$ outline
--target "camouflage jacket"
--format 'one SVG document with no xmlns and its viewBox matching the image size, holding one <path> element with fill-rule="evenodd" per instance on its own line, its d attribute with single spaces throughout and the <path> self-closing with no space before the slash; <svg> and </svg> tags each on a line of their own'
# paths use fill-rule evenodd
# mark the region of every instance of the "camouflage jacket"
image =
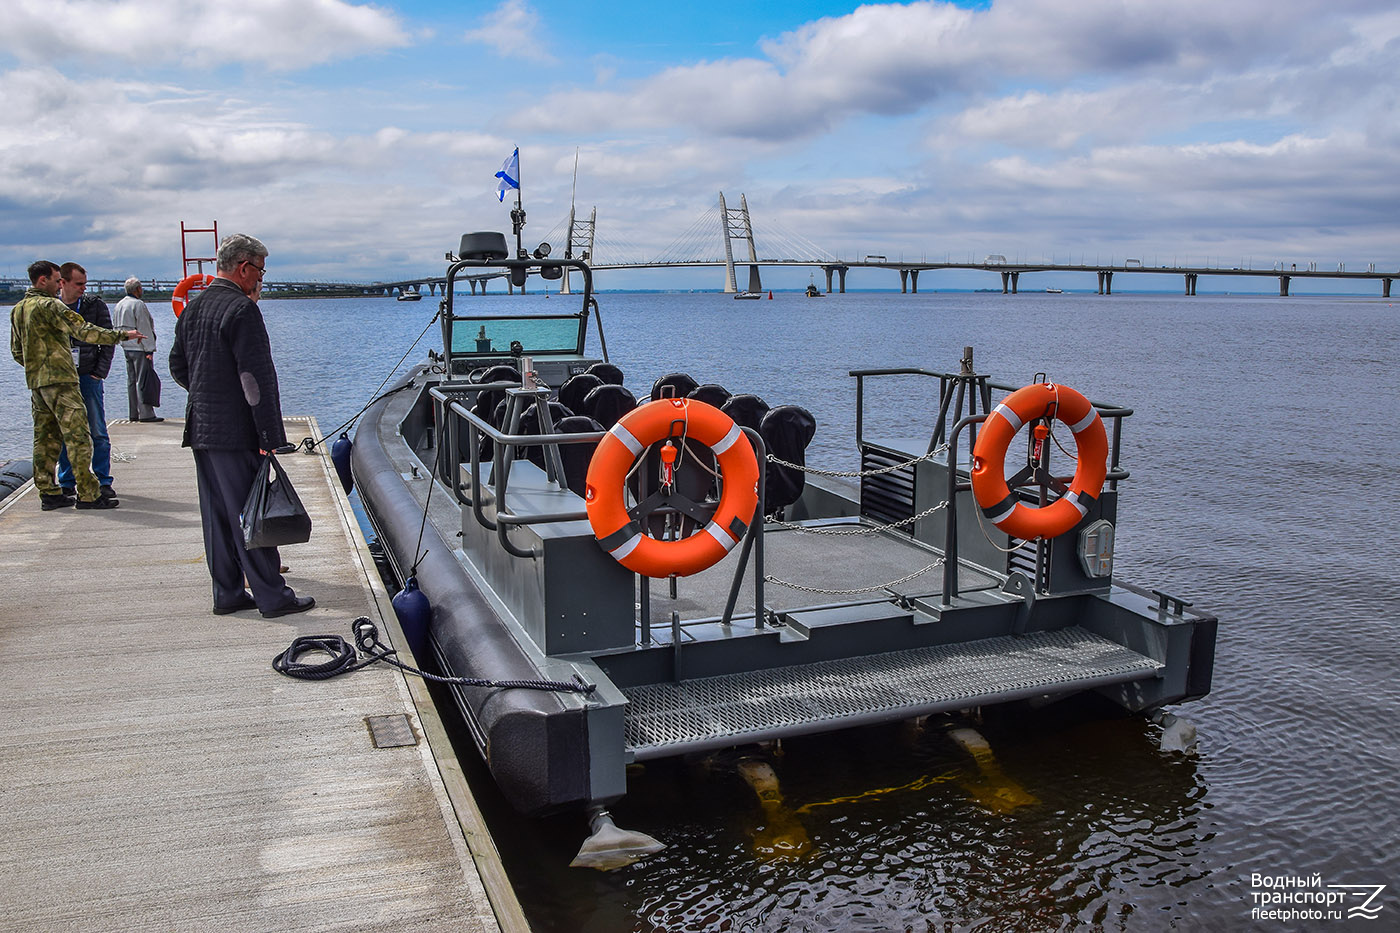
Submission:
<svg viewBox="0 0 1400 933">
<path fill-rule="evenodd" d="M 123 340 L 124 333 L 89 323 L 59 300 L 31 287 L 22 300 L 12 308 L 10 345 L 13 358 L 24 367 L 27 386 L 34 389 L 49 385 L 79 382 L 71 350 L 70 339 L 96 344 L 113 345 Z"/>
</svg>

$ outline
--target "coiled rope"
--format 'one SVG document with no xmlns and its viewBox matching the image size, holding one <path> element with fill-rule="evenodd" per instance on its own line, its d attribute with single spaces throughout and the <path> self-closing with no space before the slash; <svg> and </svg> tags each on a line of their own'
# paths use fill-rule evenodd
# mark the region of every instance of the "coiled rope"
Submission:
<svg viewBox="0 0 1400 933">
<path fill-rule="evenodd" d="M 396 650 L 385 646 L 379 641 L 377 628 L 368 617 L 360 616 L 351 623 L 357 648 L 366 656 L 360 661 L 354 648 L 339 635 L 302 636 L 295 639 L 288 648 L 272 659 L 272 669 L 286 676 L 307 680 L 324 680 L 360 669 L 381 661 L 386 662 L 404 671 L 434 682 L 476 687 L 567 692 L 589 695 L 596 691 L 596 685 L 587 683 L 576 674 L 574 681 L 532 680 L 497 680 L 457 677 L 445 677 L 418 669 L 395 658 Z M 302 661 L 301 656 L 309 652 L 319 652 L 331 656 L 328 660 L 312 663 Z"/>
</svg>

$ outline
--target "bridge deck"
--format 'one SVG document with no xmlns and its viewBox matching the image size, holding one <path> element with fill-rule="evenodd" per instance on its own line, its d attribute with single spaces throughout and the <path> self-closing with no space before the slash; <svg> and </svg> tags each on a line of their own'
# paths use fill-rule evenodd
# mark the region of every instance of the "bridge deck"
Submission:
<svg viewBox="0 0 1400 933">
<path fill-rule="evenodd" d="M 388 638 L 397 631 L 358 527 L 324 457 L 295 454 L 281 457 L 316 524 L 311 543 L 282 550 L 293 588 L 318 600 L 313 611 L 270 621 L 253 611 L 213 616 L 190 452 L 180 449 L 181 421 L 112 424 L 119 509 L 109 512 L 41 511 L 32 483 L 0 506 L 0 577 L 7 581 L 0 619 L 0 768 L 7 798 L 1 813 L 0 930 L 277 930 L 525 930 L 526 924 L 430 705 L 414 709 L 421 685 L 380 664 L 327 682 L 293 681 L 272 671 L 268 662 L 298 635 L 336 633 L 349 637 L 349 620 L 367 614 Z M 433 743 L 376 748 L 365 719 L 394 716 Z M 290 438 L 316 432 L 309 419 L 289 419 Z"/>
</svg>

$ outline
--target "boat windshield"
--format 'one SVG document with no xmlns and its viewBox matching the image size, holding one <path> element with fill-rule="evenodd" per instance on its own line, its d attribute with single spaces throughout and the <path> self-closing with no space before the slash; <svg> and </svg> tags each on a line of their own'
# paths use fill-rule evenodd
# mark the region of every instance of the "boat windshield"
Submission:
<svg viewBox="0 0 1400 933">
<path fill-rule="evenodd" d="M 580 354 L 582 350 L 584 319 L 579 315 L 555 316 L 504 317 L 500 316 L 469 316 L 452 318 L 449 352 L 454 356 L 486 355 L 497 356 L 511 353 L 513 342 L 519 341 L 523 353 L 535 355 L 560 354 Z"/>
</svg>

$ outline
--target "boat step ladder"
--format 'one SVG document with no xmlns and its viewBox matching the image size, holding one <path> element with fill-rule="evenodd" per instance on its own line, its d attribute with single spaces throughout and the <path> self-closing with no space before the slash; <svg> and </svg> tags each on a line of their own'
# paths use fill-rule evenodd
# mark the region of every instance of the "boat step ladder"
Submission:
<svg viewBox="0 0 1400 933">
<path fill-rule="evenodd" d="M 625 745 L 635 761 L 1000 703 L 1037 696 L 1058 695 L 1158 676 L 1165 665 L 1075 625 L 1064 629 L 905 650 L 735 674 L 626 688 Z"/>
</svg>

